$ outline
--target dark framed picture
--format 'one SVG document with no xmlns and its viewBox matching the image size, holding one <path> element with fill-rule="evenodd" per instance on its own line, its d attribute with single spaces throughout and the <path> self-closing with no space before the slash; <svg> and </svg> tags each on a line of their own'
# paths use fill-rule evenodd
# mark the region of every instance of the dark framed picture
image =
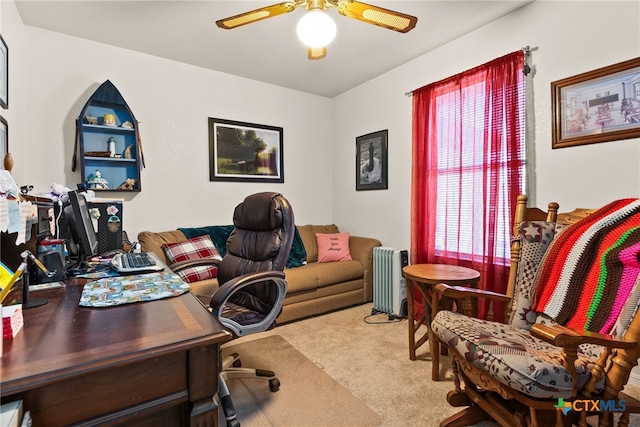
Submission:
<svg viewBox="0 0 640 427">
<path fill-rule="evenodd" d="M 619 140 L 640 137 L 640 57 L 560 80 L 551 83 L 552 97 L 552 148 L 557 148 Z"/>
<path fill-rule="evenodd" d="M 8 48 L 6 43 L 0 34 L 0 107 L 4 108 L 8 108 Z"/>
<path fill-rule="evenodd" d="M 241 122 L 214 118 L 209 118 L 210 176 L 210 181 L 234 181 L 284 183 L 283 157 L 283 128 L 279 127 Z"/>
<path fill-rule="evenodd" d="M 368 190 L 388 189 L 387 171 L 388 167 L 388 130 L 383 130 L 356 137 L 356 191 Z"/>
<path fill-rule="evenodd" d="M 4 159 L 6 155 L 9 151 L 8 150 L 8 124 L 4 117 L 0 116 L 0 169 L 5 169 L 3 163 L 4 163 Z"/>
</svg>

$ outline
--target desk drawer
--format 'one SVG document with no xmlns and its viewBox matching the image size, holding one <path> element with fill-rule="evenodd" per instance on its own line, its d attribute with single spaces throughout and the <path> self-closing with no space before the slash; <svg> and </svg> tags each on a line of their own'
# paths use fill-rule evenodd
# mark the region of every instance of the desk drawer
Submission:
<svg viewBox="0 0 640 427">
<path fill-rule="evenodd" d="M 35 426 L 50 426 L 67 425 L 108 414 L 129 407 L 138 405 L 188 388 L 187 371 L 187 352 L 180 352 L 136 363 L 84 375 L 29 391 L 22 397 L 25 401 L 25 410 L 30 410 Z"/>
</svg>

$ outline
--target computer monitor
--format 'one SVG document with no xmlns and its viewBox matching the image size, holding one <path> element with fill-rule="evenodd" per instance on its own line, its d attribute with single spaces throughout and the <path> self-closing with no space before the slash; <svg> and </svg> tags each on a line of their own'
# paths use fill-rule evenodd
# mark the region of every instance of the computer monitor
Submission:
<svg viewBox="0 0 640 427">
<path fill-rule="evenodd" d="M 86 264 L 86 260 L 98 255 L 98 242 L 96 234 L 94 230 L 88 206 L 84 195 L 74 191 L 68 192 L 68 204 L 63 209 L 63 214 L 65 219 L 73 241 L 68 243 L 68 248 L 71 255 L 75 255 L 76 260 L 75 264 L 72 268 L 81 268 L 82 264 Z"/>
</svg>

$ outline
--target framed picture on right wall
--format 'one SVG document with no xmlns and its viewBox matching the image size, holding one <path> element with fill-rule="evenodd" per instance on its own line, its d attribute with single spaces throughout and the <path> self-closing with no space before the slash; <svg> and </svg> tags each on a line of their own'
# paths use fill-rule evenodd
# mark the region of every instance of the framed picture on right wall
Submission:
<svg viewBox="0 0 640 427">
<path fill-rule="evenodd" d="M 383 130 L 356 137 L 356 191 L 383 189 L 388 189 L 388 130 Z"/>
<path fill-rule="evenodd" d="M 552 149 L 640 137 L 640 57 L 552 82 Z"/>
</svg>

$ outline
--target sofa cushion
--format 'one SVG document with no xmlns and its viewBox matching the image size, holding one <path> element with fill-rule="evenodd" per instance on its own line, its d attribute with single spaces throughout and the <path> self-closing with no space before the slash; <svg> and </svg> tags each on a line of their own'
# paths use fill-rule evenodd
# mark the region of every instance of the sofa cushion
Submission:
<svg viewBox="0 0 640 427">
<path fill-rule="evenodd" d="M 356 261 L 346 261 L 338 263 L 309 263 L 304 266 L 296 268 L 286 269 L 285 274 L 288 284 L 287 294 L 292 294 L 298 292 L 307 291 L 336 284 L 353 280 L 362 279 L 363 275 L 363 270 L 361 264 Z"/>
<path fill-rule="evenodd" d="M 310 263 L 317 262 L 318 258 L 317 244 L 316 237 L 316 233 L 331 234 L 340 232 L 338 228 L 334 223 L 329 225 L 307 225 L 297 226 L 307 254 L 307 262 Z"/>
<path fill-rule="evenodd" d="M 138 234 L 138 240 L 142 246 L 143 251 L 155 253 L 160 259 L 166 262 L 166 256 L 162 248 L 162 244 L 179 242 L 187 240 L 187 239 L 183 233 L 177 230 L 170 230 L 172 231 L 155 232 L 143 231 Z"/>
<path fill-rule="evenodd" d="M 202 259 L 208 258 L 221 259 L 219 253 L 208 235 L 193 238 L 183 242 L 170 243 L 166 243 L 162 245 L 167 260 L 170 264 L 184 261 Z M 191 283 L 198 281 L 214 278 L 217 276 L 217 266 L 213 265 L 190 267 L 180 271 L 178 273 L 186 282 Z"/>
<path fill-rule="evenodd" d="M 350 233 L 338 233 L 330 234 L 316 233 L 316 238 L 318 246 L 318 262 L 320 263 L 344 261 L 352 260 L 349 247 L 349 241 Z"/>
</svg>

